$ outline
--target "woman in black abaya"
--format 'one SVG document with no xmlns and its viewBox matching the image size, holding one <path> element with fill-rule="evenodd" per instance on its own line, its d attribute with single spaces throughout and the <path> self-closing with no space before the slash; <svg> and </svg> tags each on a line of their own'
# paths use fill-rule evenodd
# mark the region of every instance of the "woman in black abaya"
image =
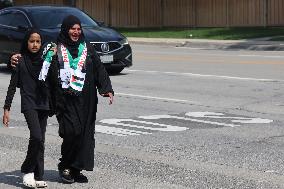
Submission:
<svg viewBox="0 0 284 189">
<path fill-rule="evenodd" d="M 57 44 L 57 59 L 56 63 L 59 75 L 59 86 L 56 95 L 57 118 L 59 123 L 59 135 L 64 139 L 61 148 L 61 156 L 58 166 L 59 171 L 62 181 L 66 183 L 81 182 L 88 182 L 88 178 L 81 173 L 82 170 L 92 171 L 94 166 L 94 152 L 95 142 L 94 137 L 96 116 L 98 99 L 97 94 L 97 89 L 102 96 L 109 97 L 109 103 L 112 104 L 113 100 L 113 91 L 110 79 L 105 69 L 92 46 L 85 41 L 84 35 L 81 26 L 81 22 L 77 17 L 70 15 L 63 20 Z"/>
</svg>

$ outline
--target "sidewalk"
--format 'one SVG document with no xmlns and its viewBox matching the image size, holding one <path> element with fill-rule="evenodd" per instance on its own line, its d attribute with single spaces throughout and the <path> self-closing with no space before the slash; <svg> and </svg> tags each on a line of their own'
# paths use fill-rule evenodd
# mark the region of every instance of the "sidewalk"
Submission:
<svg viewBox="0 0 284 189">
<path fill-rule="evenodd" d="M 196 39 L 183 39 L 161 38 L 140 38 L 128 37 L 129 42 L 135 44 L 148 44 L 165 45 L 169 45 L 179 47 L 185 47 L 205 49 L 210 49 L 233 50 L 251 50 L 272 51 L 284 51 L 284 41 L 269 41 L 269 38 L 264 38 L 244 40 L 218 40 Z"/>
</svg>

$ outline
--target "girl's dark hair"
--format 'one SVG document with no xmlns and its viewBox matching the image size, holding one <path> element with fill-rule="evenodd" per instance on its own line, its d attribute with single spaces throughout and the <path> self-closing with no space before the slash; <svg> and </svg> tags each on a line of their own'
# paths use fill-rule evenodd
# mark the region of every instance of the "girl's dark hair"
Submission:
<svg viewBox="0 0 284 189">
<path fill-rule="evenodd" d="M 30 28 L 25 34 L 25 36 L 22 43 L 20 51 L 21 54 L 24 54 L 29 53 L 28 46 L 28 41 L 30 37 L 33 33 L 36 33 L 40 35 L 41 41 L 42 39 L 42 37 L 39 30 L 35 28 Z"/>
</svg>

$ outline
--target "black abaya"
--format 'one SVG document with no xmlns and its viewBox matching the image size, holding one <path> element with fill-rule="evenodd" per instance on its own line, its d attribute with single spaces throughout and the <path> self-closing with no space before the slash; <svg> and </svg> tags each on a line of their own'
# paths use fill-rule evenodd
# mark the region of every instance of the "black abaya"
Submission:
<svg viewBox="0 0 284 189">
<path fill-rule="evenodd" d="M 63 142 L 61 150 L 61 157 L 59 165 L 59 169 L 74 168 L 81 170 L 86 170 L 90 171 L 93 170 L 94 164 L 94 153 L 95 141 L 94 137 L 96 116 L 98 99 L 97 94 L 97 88 L 101 94 L 113 92 L 109 77 L 104 67 L 95 53 L 93 46 L 87 45 L 88 51 L 88 55 L 86 61 L 86 76 L 83 90 L 79 96 L 72 95 L 65 93 L 60 86 L 57 95 L 57 117 L 59 124 L 59 135 L 63 138 Z"/>
</svg>

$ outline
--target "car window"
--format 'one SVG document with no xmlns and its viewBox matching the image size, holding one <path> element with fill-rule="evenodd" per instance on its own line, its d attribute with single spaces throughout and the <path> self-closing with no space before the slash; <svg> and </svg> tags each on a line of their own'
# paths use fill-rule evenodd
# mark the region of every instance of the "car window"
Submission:
<svg viewBox="0 0 284 189">
<path fill-rule="evenodd" d="M 61 27 L 62 22 L 65 17 L 71 14 L 79 18 L 81 22 L 82 27 L 91 27 L 98 26 L 98 24 L 91 18 L 88 15 L 81 11 L 76 9 L 68 9 L 62 10 L 35 10 L 31 12 L 31 15 L 34 21 L 36 26 L 39 28 L 46 29 L 53 28 L 57 28 Z M 48 19 L 45 18 L 49 17 L 48 18 Z"/>
<path fill-rule="evenodd" d="M 4 14 L 0 14 L 0 24 L 3 25 L 10 25 L 10 24 L 13 19 L 13 14 L 9 13 L 2 13 Z"/>
<path fill-rule="evenodd" d="M 24 14 L 20 13 L 14 13 L 13 16 L 13 20 L 11 21 L 10 26 L 16 27 L 21 26 L 28 27 L 29 25 L 27 20 Z"/>
</svg>

